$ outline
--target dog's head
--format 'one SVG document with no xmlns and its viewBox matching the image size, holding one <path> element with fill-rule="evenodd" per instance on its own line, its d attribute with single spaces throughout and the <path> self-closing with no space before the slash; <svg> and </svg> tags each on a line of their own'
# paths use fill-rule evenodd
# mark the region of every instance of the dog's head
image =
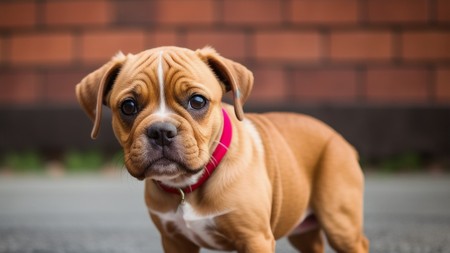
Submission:
<svg viewBox="0 0 450 253">
<path fill-rule="evenodd" d="M 242 65 L 222 57 L 211 48 L 206 48 L 195 51 L 174 47 L 163 47 L 144 51 L 135 55 L 118 54 L 110 61 L 84 78 L 76 87 L 77 98 L 87 114 L 94 122 L 91 138 L 95 138 L 98 134 L 103 104 L 112 110 L 112 124 L 115 135 L 124 150 L 125 164 L 130 174 L 139 179 L 152 178 L 179 187 L 196 180 L 208 162 L 212 151 L 217 144 L 223 123 L 222 112 L 222 95 L 230 90 L 233 94 L 233 103 L 236 116 L 240 121 L 244 118 L 242 106 L 250 93 L 253 83 L 252 73 Z"/>
</svg>

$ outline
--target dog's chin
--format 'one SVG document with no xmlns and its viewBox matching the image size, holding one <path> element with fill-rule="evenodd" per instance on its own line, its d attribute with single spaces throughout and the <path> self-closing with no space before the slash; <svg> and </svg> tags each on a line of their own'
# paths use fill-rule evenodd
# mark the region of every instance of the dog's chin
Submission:
<svg viewBox="0 0 450 253">
<path fill-rule="evenodd" d="M 132 175 L 140 180 L 148 179 L 147 178 L 162 182 L 173 181 L 177 181 L 182 178 L 193 176 L 200 173 L 201 169 L 191 169 L 183 164 L 176 162 L 166 158 L 160 158 L 144 168 L 142 172 L 138 175 Z"/>
<path fill-rule="evenodd" d="M 182 169 L 180 168 L 181 166 L 175 162 L 163 158 L 156 161 L 149 166 L 145 169 L 144 174 L 145 178 L 151 178 L 157 180 L 159 179 L 157 178 L 164 178 L 168 179 L 171 178 L 175 178 L 180 174 L 182 173 Z"/>
</svg>

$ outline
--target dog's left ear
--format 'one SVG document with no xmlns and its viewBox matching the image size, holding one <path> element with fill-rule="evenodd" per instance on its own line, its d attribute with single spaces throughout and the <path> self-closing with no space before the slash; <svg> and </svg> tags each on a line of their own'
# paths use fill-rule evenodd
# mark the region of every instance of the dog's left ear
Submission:
<svg viewBox="0 0 450 253">
<path fill-rule="evenodd" d="M 106 104 L 106 97 L 111 88 L 127 56 L 119 53 L 108 62 L 98 69 L 84 77 L 81 82 L 76 85 L 76 95 L 79 102 L 88 116 L 94 123 L 90 138 L 95 139 L 98 134 L 102 112 L 102 105 Z"/>
<path fill-rule="evenodd" d="M 252 72 L 242 65 L 238 63 L 220 56 L 215 50 L 210 47 L 206 47 L 195 51 L 198 55 L 212 70 L 216 75 L 222 84 L 223 83 L 225 92 L 232 91 L 233 95 L 233 101 L 235 113 L 238 119 L 242 121 L 244 119 L 243 106 L 251 91 L 253 84 L 253 80 L 254 80 Z"/>
</svg>

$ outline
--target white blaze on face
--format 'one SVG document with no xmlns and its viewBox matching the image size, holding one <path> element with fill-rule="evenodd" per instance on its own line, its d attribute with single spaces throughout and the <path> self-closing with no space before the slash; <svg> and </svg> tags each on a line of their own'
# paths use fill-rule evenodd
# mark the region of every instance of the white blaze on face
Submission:
<svg viewBox="0 0 450 253">
<path fill-rule="evenodd" d="M 160 105 L 157 114 L 163 117 L 167 114 L 167 109 L 166 107 L 164 87 L 165 87 L 164 80 L 163 58 L 163 51 L 160 51 L 159 55 L 158 60 L 157 74 L 160 91 Z"/>
</svg>

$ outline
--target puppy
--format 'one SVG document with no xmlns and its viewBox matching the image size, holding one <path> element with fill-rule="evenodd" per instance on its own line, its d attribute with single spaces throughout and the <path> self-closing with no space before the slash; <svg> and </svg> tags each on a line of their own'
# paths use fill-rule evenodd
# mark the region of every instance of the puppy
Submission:
<svg viewBox="0 0 450 253">
<path fill-rule="evenodd" d="M 195 51 L 174 47 L 161 47 L 134 54 L 118 54 L 109 62 L 83 79 L 76 87 L 77 98 L 87 114 L 94 122 L 91 138 L 97 137 L 103 104 L 112 110 L 112 125 L 116 137 L 123 148 L 126 168 L 132 176 L 145 181 L 145 198 L 151 218 L 160 232 L 164 253 L 197 253 L 202 248 L 250 253 L 274 252 L 276 239 L 286 236 L 294 247 L 302 252 L 324 252 L 322 231 L 336 252 L 368 252 L 368 241 L 363 233 L 363 178 L 355 150 L 337 133 L 321 122 L 305 115 L 289 113 L 244 114 L 242 106 L 248 97 L 253 85 L 253 74 L 242 65 L 222 57 L 211 48 L 205 48 Z M 233 94 L 233 105 L 222 103 L 222 97 L 227 91 Z"/>
</svg>

